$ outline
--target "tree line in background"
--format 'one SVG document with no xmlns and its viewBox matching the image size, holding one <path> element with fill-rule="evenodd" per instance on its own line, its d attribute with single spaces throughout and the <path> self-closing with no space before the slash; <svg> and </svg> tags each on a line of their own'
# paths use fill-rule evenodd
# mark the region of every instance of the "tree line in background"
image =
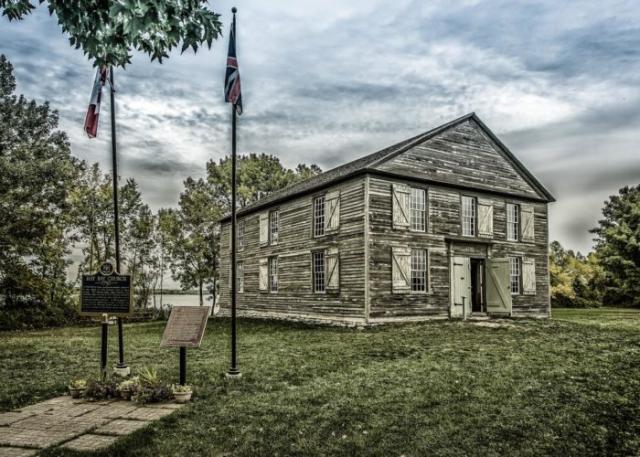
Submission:
<svg viewBox="0 0 640 457">
<path fill-rule="evenodd" d="M 597 227 L 590 231 L 594 234 L 595 250 L 586 256 L 565 249 L 555 240 L 550 246 L 550 272 L 552 305 L 566 307 L 619 306 L 640 307 L 640 185 L 623 187 L 617 195 L 612 196 L 606 201 L 602 210 L 603 217 L 599 222 Z"/>
<path fill-rule="evenodd" d="M 58 115 L 47 103 L 39 104 L 15 93 L 16 86 L 12 65 L 4 56 L 0 56 L 0 305 L 0 329 L 47 326 L 64 323 L 75 318 L 75 291 L 80 274 L 96 271 L 101 262 L 114 259 L 114 239 L 111 177 L 94 164 L 89 164 L 72 156 L 67 135 L 58 129 Z M 154 213 L 144 201 L 135 179 L 128 179 L 119 186 L 123 267 L 134 277 L 135 305 L 143 308 L 153 301 L 167 271 L 185 289 L 198 289 L 202 304 L 205 293 L 215 293 L 219 247 L 217 220 L 230 209 L 230 159 L 207 162 L 205 178 L 185 180 L 177 208 L 161 209 Z M 640 185 L 623 189 L 605 203 L 598 227 L 592 230 L 596 243 L 594 251 L 586 256 L 565 249 L 556 241 L 550 245 L 551 298 L 554 306 L 640 306 Z M 295 170 L 285 168 L 275 156 L 251 154 L 239 158 L 238 205 L 245 206 L 272 192 L 321 172 L 317 166 L 300 164 Z M 82 252 L 76 278 L 69 279 L 70 257 L 74 248 Z"/>
<path fill-rule="evenodd" d="M 112 192 L 112 176 L 99 169 L 99 164 L 89 164 L 72 156 L 67 135 L 58 129 L 58 114 L 45 103 L 40 105 L 15 94 L 16 85 L 12 66 L 5 56 L 0 56 L 0 306 L 0 329 L 50 326 L 74 320 L 80 274 L 95 272 L 102 262 L 115 260 Z M 177 208 L 168 208 L 153 212 L 143 199 L 136 180 L 128 179 L 119 185 L 119 203 L 121 226 L 121 253 L 123 270 L 133 276 L 135 306 L 144 308 L 156 299 L 154 291 L 161 287 L 166 271 L 185 289 L 198 289 L 202 305 L 205 293 L 215 294 L 216 260 L 219 254 L 217 220 L 230 209 L 230 159 L 207 162 L 205 178 L 186 178 Z M 295 170 L 285 168 L 276 157 L 264 154 L 252 154 L 238 157 L 238 174 L 241 184 L 238 190 L 238 203 L 241 208 L 278 189 L 319 173 L 318 166 L 299 164 Z M 73 250 L 81 256 L 76 275 L 69 274 Z"/>
</svg>

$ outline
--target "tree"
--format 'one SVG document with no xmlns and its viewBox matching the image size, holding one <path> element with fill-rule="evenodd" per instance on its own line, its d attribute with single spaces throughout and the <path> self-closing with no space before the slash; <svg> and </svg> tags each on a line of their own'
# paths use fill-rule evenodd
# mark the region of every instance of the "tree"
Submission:
<svg viewBox="0 0 640 457">
<path fill-rule="evenodd" d="M 141 204 L 132 214 L 123 232 L 124 236 L 124 245 L 125 259 L 127 266 L 127 272 L 131 274 L 136 292 L 136 306 L 146 308 L 159 276 L 159 254 L 156 242 L 156 218 L 146 204 Z"/>
<path fill-rule="evenodd" d="M 74 239 L 71 221 L 68 216 L 70 206 L 69 195 L 81 169 L 81 163 L 70 155 L 69 142 L 64 132 L 58 130 L 58 113 L 51 110 L 48 103 L 39 105 L 34 101 L 28 101 L 23 95 L 15 96 L 16 85 L 11 63 L 1 54 L 0 59 L 0 219 L 0 289 L 6 295 L 28 295 L 49 305 L 57 305 L 70 298 L 66 277 L 68 262 L 64 260 Z"/>
<path fill-rule="evenodd" d="M 97 163 L 89 167 L 84 167 L 77 184 L 71 192 L 71 217 L 75 226 L 78 239 L 83 244 L 82 251 L 84 258 L 79 266 L 78 275 L 96 271 L 103 262 L 115 260 L 115 234 L 113 220 L 113 191 L 111 175 L 102 173 Z M 137 182 L 133 179 L 128 179 L 119 189 L 119 211 L 121 231 L 121 255 L 122 271 L 132 275 L 137 307 L 146 307 L 159 276 L 158 268 L 159 256 L 156 243 L 156 224 L 155 217 L 146 203 L 144 203 Z"/>
<path fill-rule="evenodd" d="M 550 255 L 549 259 L 551 294 L 551 299 L 553 307 L 588 307 L 601 306 L 602 302 L 603 280 L 603 271 L 599 263 L 598 255 L 592 252 L 585 257 L 580 252 L 575 253 L 571 250 L 565 250 L 557 240 L 550 244 Z"/>
<path fill-rule="evenodd" d="M 115 261 L 115 234 L 113 222 L 113 188 L 110 174 L 103 174 L 97 163 L 89 167 L 85 166 L 76 186 L 71 193 L 71 200 L 73 219 L 80 239 L 84 244 L 82 251 L 84 255 L 84 259 L 79 268 L 79 274 L 86 272 L 94 272 L 104 261 Z M 134 179 L 128 179 L 119 189 L 119 213 L 121 224 L 121 234 L 127 233 L 136 215 L 143 206 L 142 198 L 137 184 Z M 126 256 L 127 245 L 126 236 L 122 236 L 123 260 Z"/>
<path fill-rule="evenodd" d="M 606 275 L 605 301 L 611 304 L 640 307 L 640 185 L 636 186 L 626 186 L 619 190 L 619 194 L 611 197 L 606 201 L 602 211 L 604 218 L 599 221 L 599 226 L 590 231 L 595 234 L 596 250 Z"/>
<path fill-rule="evenodd" d="M 204 180 L 188 178 L 184 183 L 185 189 L 180 196 L 178 210 L 163 210 L 159 215 L 159 226 L 163 231 L 170 257 L 170 265 L 173 279 L 179 281 L 183 289 L 198 288 L 200 300 L 200 306 L 204 304 L 203 290 L 206 285 L 214 285 L 216 276 L 215 259 L 218 251 L 217 228 L 217 222 L 222 215 L 222 209 L 213 199 L 209 187 Z"/>
<path fill-rule="evenodd" d="M 238 178 L 237 201 L 239 208 L 250 204 L 267 195 L 299 181 L 321 173 L 321 169 L 316 165 L 308 166 L 304 164 L 297 165 L 296 171 L 285 168 L 276 156 L 264 154 L 251 154 L 238 156 Z M 216 203 L 227 211 L 231 209 L 231 161 L 228 156 L 216 162 L 212 160 L 207 163 L 207 183 L 210 187 L 213 198 Z"/>
<path fill-rule="evenodd" d="M 182 53 L 190 47 L 195 51 L 205 43 L 210 48 L 213 40 L 217 39 L 221 32 L 220 16 L 207 8 L 207 0 L 182 1 L 178 0 L 132 1 L 122 1 L 48 0 L 49 13 L 56 16 L 63 32 L 68 32 L 70 45 L 81 49 L 96 66 L 124 66 L 131 62 L 132 49 L 142 52 L 159 61 L 168 57 L 168 53 L 182 41 Z M 28 0 L 0 0 L 0 10 L 10 21 L 23 19 L 35 8 L 34 1 Z M 39 0 L 40 5 L 45 0 Z"/>
<path fill-rule="evenodd" d="M 184 183 L 185 191 L 180 195 L 179 209 L 162 209 L 158 215 L 158 225 L 163 246 L 162 251 L 166 251 L 173 279 L 179 281 L 183 289 L 198 287 L 200 296 L 200 303 L 203 304 L 203 291 L 205 287 L 215 296 L 218 272 L 216 268 L 219 251 L 219 230 L 218 221 L 231 207 L 231 160 L 227 157 L 216 162 L 212 160 L 207 163 L 207 178 L 195 180 L 189 177 Z M 286 186 L 315 175 L 321 172 L 319 166 L 300 164 L 295 171 L 283 167 L 277 157 L 264 154 L 252 154 L 238 157 L 238 206 L 243 207 Z"/>
</svg>

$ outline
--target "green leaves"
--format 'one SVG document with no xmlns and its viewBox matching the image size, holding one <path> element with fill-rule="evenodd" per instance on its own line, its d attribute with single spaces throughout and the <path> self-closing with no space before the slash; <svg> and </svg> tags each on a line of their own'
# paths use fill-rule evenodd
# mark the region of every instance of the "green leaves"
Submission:
<svg viewBox="0 0 640 457">
<path fill-rule="evenodd" d="M 640 185 L 636 186 L 626 186 L 620 190 L 618 195 L 611 196 L 604 206 L 602 211 L 604 218 L 598 222 L 600 226 L 590 231 L 596 235 L 596 250 L 606 273 L 607 287 L 604 298 L 613 304 L 620 304 L 640 307 Z"/>
<path fill-rule="evenodd" d="M 137 50 L 149 55 L 152 61 L 167 58 L 172 49 L 182 43 L 181 52 L 191 48 L 196 52 L 200 46 L 206 45 L 210 48 L 213 41 L 221 35 L 220 15 L 208 9 L 206 0 L 162 0 L 146 1 L 134 0 L 104 1 L 74 0 L 48 0 L 48 8 L 51 15 L 55 14 L 63 31 L 69 34 L 70 45 L 82 49 L 85 55 L 97 66 L 107 65 L 124 67 L 131 62 L 132 50 Z M 30 0 L 0 0 L 0 12 L 10 20 L 21 20 L 34 9 L 35 5 Z"/>
</svg>

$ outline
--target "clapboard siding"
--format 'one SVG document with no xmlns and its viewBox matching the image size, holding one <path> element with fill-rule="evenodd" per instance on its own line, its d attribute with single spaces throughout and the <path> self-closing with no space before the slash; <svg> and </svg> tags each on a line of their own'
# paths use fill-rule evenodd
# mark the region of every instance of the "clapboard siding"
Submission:
<svg viewBox="0 0 640 457">
<path fill-rule="evenodd" d="M 397 156 L 376 166 L 377 169 L 409 177 L 432 180 L 455 185 L 462 185 L 485 190 L 516 194 L 533 198 L 541 198 L 538 193 L 516 169 L 513 163 L 505 158 L 504 153 L 487 135 L 473 119 L 469 119 Z"/>
<path fill-rule="evenodd" d="M 554 199 L 525 169 L 473 113 L 424 134 L 347 164 L 276 193 L 242 210 L 239 219 L 245 222 L 245 248 L 238 253 L 238 261 L 244 263 L 244 292 L 238 294 L 239 314 L 295 319 L 299 318 L 354 323 L 373 323 L 394 320 L 446 317 L 450 315 L 452 257 L 457 256 L 492 259 L 515 256 L 535 260 L 536 295 L 518 295 L 513 297 L 513 315 L 543 317 L 549 315 L 548 236 L 547 202 Z M 401 277 L 392 290 L 392 248 L 419 248 L 428 250 L 428 291 L 419 293 L 399 293 L 405 286 Z M 406 185 L 426 189 L 427 223 L 424 233 L 400 229 L 408 224 L 402 213 L 397 213 L 394 228 L 393 197 L 394 184 L 398 195 L 407 195 Z M 340 291 L 314 294 L 312 284 L 312 251 L 331 248 L 339 250 Z M 340 227 L 338 232 L 318 238 L 312 237 L 313 197 L 340 190 Z M 506 203 L 515 203 L 533 208 L 535 240 L 531 242 L 511 242 L 506 240 Z M 483 237 L 462 237 L 461 200 L 462 195 L 475 197 L 482 203 L 483 215 L 492 214 L 493 232 L 483 223 Z M 229 307 L 229 242 L 230 224 L 226 218 L 221 227 L 221 306 Z M 270 256 L 279 256 L 279 291 L 274 293 L 259 290 L 259 261 Z M 279 209 L 279 243 L 262 247 L 259 242 L 260 213 Z M 395 249 L 404 266 L 406 249 Z"/>
<path fill-rule="evenodd" d="M 259 212 L 244 217 L 245 231 L 245 248 L 238 253 L 238 261 L 244 263 L 245 279 L 244 292 L 238 294 L 238 309 L 276 315 L 292 315 L 324 316 L 346 319 L 364 319 L 364 178 L 361 177 L 330 188 L 325 191 L 300 197 L 269 209 L 279 209 L 279 239 L 277 245 L 259 246 Z M 334 247 L 339 249 L 340 289 L 336 292 L 314 293 L 312 286 L 312 250 Z M 312 203 L 314 197 L 336 190 L 340 190 L 340 226 L 338 232 L 315 238 L 312 233 Z M 278 293 L 259 291 L 259 258 L 278 256 Z M 221 292 L 221 307 L 229 307 L 229 278 L 230 272 L 229 255 L 222 255 L 220 268 L 221 283 L 226 285 Z M 230 223 L 223 223 L 221 233 L 221 252 L 229 252 Z"/>
<path fill-rule="evenodd" d="M 427 203 L 428 217 L 426 233 L 394 229 L 392 225 L 392 187 L 394 183 L 426 187 L 410 180 L 395 180 L 379 177 L 371 177 L 369 195 L 370 257 L 369 266 L 370 284 L 371 318 L 436 315 L 447 316 L 449 311 L 450 295 L 450 256 L 457 255 L 484 258 L 494 258 L 516 256 L 534 258 L 536 263 L 536 295 L 518 295 L 513 297 L 513 316 L 547 316 L 549 308 L 548 287 L 547 228 L 547 205 L 542 203 L 533 205 L 535 213 L 535 243 L 506 242 L 506 203 L 526 203 L 513 198 L 503 199 L 481 192 L 463 192 L 438 186 L 428 186 L 427 191 Z M 430 290 L 426 293 L 393 293 L 392 288 L 392 278 L 391 251 L 393 246 L 428 249 L 429 255 L 429 276 Z M 492 201 L 494 211 L 494 231 L 491 239 L 476 237 L 461 237 L 461 195 L 467 195 Z"/>
</svg>

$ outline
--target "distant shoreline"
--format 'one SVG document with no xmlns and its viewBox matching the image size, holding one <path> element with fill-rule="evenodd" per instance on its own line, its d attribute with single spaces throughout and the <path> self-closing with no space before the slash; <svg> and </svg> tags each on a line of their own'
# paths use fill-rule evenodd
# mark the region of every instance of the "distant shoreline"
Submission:
<svg viewBox="0 0 640 457">
<path fill-rule="evenodd" d="M 198 290 L 185 290 L 187 291 L 176 289 L 165 289 L 161 292 L 159 289 L 152 293 L 152 295 L 199 295 Z M 203 291 L 203 297 L 211 295 L 208 291 Z M 76 287 L 75 290 L 78 294 L 81 288 Z"/>
</svg>

